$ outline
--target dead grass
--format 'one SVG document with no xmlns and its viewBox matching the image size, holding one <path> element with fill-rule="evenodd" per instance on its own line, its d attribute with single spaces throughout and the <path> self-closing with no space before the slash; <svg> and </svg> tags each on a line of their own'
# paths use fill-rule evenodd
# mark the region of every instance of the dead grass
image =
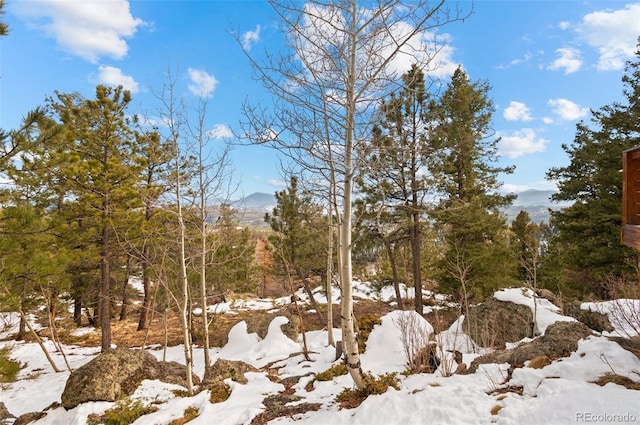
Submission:
<svg viewBox="0 0 640 425">
<path fill-rule="evenodd" d="M 636 382 L 625 376 L 620 375 L 612 373 L 607 373 L 593 382 L 600 386 L 604 386 L 611 383 L 623 386 L 628 389 L 635 390 L 640 390 L 640 383 Z"/>
<path fill-rule="evenodd" d="M 112 343 L 121 348 L 134 348 L 141 347 L 146 337 L 146 346 L 163 346 L 165 342 L 165 328 L 164 317 L 157 313 L 149 323 L 148 335 L 146 330 L 138 331 L 139 310 L 131 307 L 130 311 L 127 319 L 120 321 L 117 317 L 119 310 L 114 308 L 111 325 Z M 213 316 L 209 331 L 210 343 L 212 347 L 222 347 L 227 343 L 228 333 L 234 325 L 243 320 L 249 323 L 263 322 L 265 329 L 274 317 L 281 314 L 286 315 L 289 306 L 284 306 L 280 312 L 273 312 L 250 310 L 238 310 L 233 314 L 220 314 Z M 99 347 L 101 343 L 101 333 L 99 328 L 89 327 L 85 317 L 83 326 L 92 330 L 81 335 L 75 334 L 75 330 L 79 329 L 73 321 L 71 313 L 65 308 L 61 308 L 60 313 L 56 320 L 59 337 L 63 343 L 84 347 Z M 369 300 L 360 300 L 354 304 L 354 315 L 358 318 L 369 315 L 382 316 L 393 309 L 384 302 Z M 175 346 L 183 343 L 183 335 L 180 317 L 177 313 L 170 311 L 167 318 L 167 331 L 166 340 L 168 346 Z M 327 327 L 315 312 L 304 311 L 303 316 L 305 331 L 318 330 Z M 334 328 L 340 328 L 340 308 L 339 304 L 333 304 Z M 201 329 L 201 317 L 193 317 L 193 324 L 196 329 Z M 201 336 L 197 331 L 193 336 L 195 346 L 201 345 Z M 39 331 L 40 336 L 50 337 L 50 329 L 46 327 Z M 269 281 L 270 293 L 276 293 L 275 284 Z M 38 317 L 38 322 L 42 324 L 47 323 L 46 317 Z M 29 341 L 34 338 L 27 332 L 24 339 Z M 251 333 L 258 329 L 249 329 Z"/>
<path fill-rule="evenodd" d="M 503 406 L 499 405 L 495 405 L 491 410 L 491 415 L 496 415 L 502 410 Z"/>
</svg>

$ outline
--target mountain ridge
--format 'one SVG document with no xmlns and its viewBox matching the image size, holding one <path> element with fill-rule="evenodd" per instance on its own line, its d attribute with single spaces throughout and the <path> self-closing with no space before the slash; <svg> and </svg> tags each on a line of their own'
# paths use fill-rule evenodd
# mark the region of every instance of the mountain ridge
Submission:
<svg viewBox="0 0 640 425">
<path fill-rule="evenodd" d="M 532 222 L 538 223 L 542 221 L 548 222 L 550 215 L 550 210 L 559 210 L 570 204 L 566 202 L 555 202 L 550 198 L 558 192 L 553 190 L 529 189 L 524 191 L 516 193 L 516 198 L 511 206 L 505 208 L 504 211 L 507 217 L 509 223 L 523 210 L 529 214 Z M 264 213 L 271 213 L 277 202 L 274 194 L 270 194 L 262 192 L 255 192 L 230 203 L 233 207 L 241 212 L 242 217 L 240 221 L 246 224 L 267 226 L 264 222 Z"/>
</svg>

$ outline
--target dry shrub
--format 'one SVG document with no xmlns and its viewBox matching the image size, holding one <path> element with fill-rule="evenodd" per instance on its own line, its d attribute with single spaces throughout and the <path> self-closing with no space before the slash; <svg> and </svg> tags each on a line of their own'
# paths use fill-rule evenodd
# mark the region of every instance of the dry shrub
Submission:
<svg viewBox="0 0 640 425">
<path fill-rule="evenodd" d="M 401 311 L 393 320 L 395 326 L 400 330 L 402 343 L 407 361 L 407 365 L 409 373 L 418 373 L 423 371 L 427 367 L 433 366 L 430 359 L 435 358 L 435 349 L 430 342 L 431 333 L 427 321 L 418 314 L 412 311 Z"/>
<path fill-rule="evenodd" d="M 183 417 L 174 420 L 169 423 L 169 425 L 183 425 L 188 422 L 189 422 L 199 416 L 199 410 L 196 408 L 192 406 L 193 407 L 188 407 L 184 410 Z"/>
<path fill-rule="evenodd" d="M 548 365 L 551 364 L 551 360 L 548 356 L 544 355 L 540 355 L 535 357 L 528 362 L 527 366 L 534 369 L 539 369 L 543 368 Z"/>
<path fill-rule="evenodd" d="M 637 299 L 638 297 L 638 290 L 637 283 L 632 283 L 621 277 L 611 276 L 606 276 L 601 285 L 605 290 L 607 298 L 613 300 L 605 303 L 595 304 L 595 308 L 591 310 L 608 316 L 610 324 L 617 330 L 625 336 L 629 338 L 635 336 L 640 335 L 640 304 Z"/>
<path fill-rule="evenodd" d="M 346 365 L 344 363 L 340 363 L 330 367 L 330 368 L 325 371 L 317 373 L 314 378 L 314 381 L 328 381 L 332 380 L 336 376 L 346 375 L 348 373 Z"/>
<path fill-rule="evenodd" d="M 613 373 L 607 373 L 599 378 L 593 382 L 600 386 L 604 386 L 610 383 L 612 383 L 623 386 L 628 389 L 635 390 L 640 390 L 640 383 L 636 382 L 625 376 L 620 375 Z"/>
<path fill-rule="evenodd" d="M 210 402 L 214 404 L 226 401 L 230 397 L 231 393 L 231 389 L 229 385 L 222 381 L 217 381 L 209 386 L 210 396 Z"/>
<path fill-rule="evenodd" d="M 395 373 L 381 375 L 377 378 L 369 374 L 363 375 L 364 388 L 360 389 L 356 388 L 346 388 L 335 398 L 341 408 L 356 408 L 370 395 L 377 395 L 385 393 L 390 386 L 399 391 L 399 381 Z"/>
<path fill-rule="evenodd" d="M 140 400 L 133 401 L 127 398 L 116 403 L 112 408 L 107 410 L 101 415 L 90 415 L 87 421 L 87 425 L 128 425 L 133 423 L 139 418 L 147 414 L 153 413 L 159 409 L 154 406 L 146 406 L 139 401 Z"/>
<path fill-rule="evenodd" d="M 360 354 L 364 352 L 366 347 L 366 343 L 370 334 L 374 327 L 381 324 L 382 322 L 380 315 L 370 313 L 362 316 L 357 320 L 358 336 L 357 340 Z"/>
<path fill-rule="evenodd" d="M 497 405 L 495 405 L 491 410 L 491 415 L 496 415 L 502 410 L 503 406 Z"/>
</svg>

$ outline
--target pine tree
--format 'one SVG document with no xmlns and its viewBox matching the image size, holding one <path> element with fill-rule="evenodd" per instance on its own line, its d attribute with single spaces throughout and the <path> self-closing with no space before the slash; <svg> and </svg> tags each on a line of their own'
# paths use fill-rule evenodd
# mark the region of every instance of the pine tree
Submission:
<svg viewBox="0 0 640 425">
<path fill-rule="evenodd" d="M 615 102 L 591 113 L 591 127 L 583 122 L 577 123 L 574 141 L 569 145 L 563 143 L 563 148 L 570 158 L 570 165 L 551 168 L 546 175 L 548 179 L 557 180 L 559 192 L 552 198 L 557 201 L 572 201 L 572 206 L 552 212 L 552 220 L 557 228 L 558 233 L 552 242 L 552 249 L 562 254 L 556 270 L 560 284 L 575 291 L 575 295 L 594 294 L 601 297 L 609 297 L 605 282 L 614 279 L 630 280 L 636 278 L 636 252 L 620 244 L 620 234 L 622 210 L 622 152 L 640 144 L 640 47 L 633 60 L 628 61 L 622 81 L 626 103 Z M 549 280 L 554 277 L 545 274 Z"/>
<path fill-rule="evenodd" d="M 21 311 L 26 314 L 33 309 L 45 303 L 52 306 L 57 302 L 54 294 L 67 292 L 69 282 L 65 271 L 67 256 L 64 247 L 60 245 L 55 233 L 56 225 L 55 220 L 42 209 L 16 197 L 12 205 L 4 208 L 0 213 L 0 265 L 0 305 L 10 311 Z M 16 339 L 21 339 L 24 335 L 24 321 L 21 322 Z"/>
<path fill-rule="evenodd" d="M 526 211 L 521 210 L 511 224 L 511 243 L 518 265 L 518 279 L 532 287 L 537 287 L 538 277 L 538 271 L 540 260 L 540 226 L 532 222 L 529 215 Z"/>
<path fill-rule="evenodd" d="M 252 278 L 253 271 L 252 267 L 255 250 L 255 242 L 249 229 L 239 225 L 237 216 L 238 212 L 230 204 L 222 204 L 218 213 L 218 219 L 212 225 L 213 231 L 209 236 L 211 240 L 207 245 L 215 247 L 210 254 L 212 259 L 208 263 L 207 275 L 214 283 L 214 289 L 220 292 L 230 290 L 240 292 L 255 292 L 256 284 Z"/>
<path fill-rule="evenodd" d="M 66 187 L 86 215 L 95 212 L 95 221 L 98 231 L 98 243 L 100 247 L 100 283 L 98 289 L 98 305 L 103 351 L 111 347 L 111 314 L 110 309 L 112 269 L 114 254 L 114 244 L 113 225 L 119 212 L 142 205 L 136 189 L 141 163 L 136 139 L 126 116 L 126 111 L 131 99 L 130 93 L 121 87 L 113 88 L 99 85 L 96 89 L 96 100 L 85 99 L 77 93 L 69 94 L 56 93 L 56 98 L 49 98 L 49 106 L 64 127 L 64 146 L 57 152 L 58 172 Z"/>
<path fill-rule="evenodd" d="M 483 298 L 497 288 L 513 282 L 516 269 L 513 258 L 507 244 L 507 232 L 506 219 L 499 209 L 510 204 L 514 196 L 500 194 L 498 190 L 501 184 L 498 180 L 499 173 L 509 173 L 513 171 L 513 167 L 499 167 L 494 164 L 498 161 L 497 148 L 498 139 L 491 139 L 491 120 L 494 109 L 492 101 L 488 98 L 489 84 L 482 82 L 472 82 L 462 69 L 458 68 L 440 98 L 432 104 L 432 115 L 437 123 L 430 136 L 439 153 L 430 166 L 435 186 L 441 197 L 439 205 L 432 214 L 439 226 L 446 245 L 444 257 L 440 264 L 441 275 L 439 280 L 443 287 L 452 290 L 464 298 L 472 297 Z"/>
<path fill-rule="evenodd" d="M 314 308 L 320 316 L 320 320 L 324 322 L 324 318 L 320 313 L 308 280 L 313 275 L 323 275 L 326 267 L 326 246 L 319 242 L 325 237 L 328 224 L 326 219 L 322 215 L 322 208 L 314 202 L 310 193 L 305 191 L 299 191 L 297 177 L 292 176 L 286 190 L 280 191 L 275 194 L 276 204 L 271 214 L 265 214 L 265 220 L 271 227 L 275 234 L 268 238 L 277 253 L 274 257 L 275 262 L 286 269 L 294 271 L 297 278 L 301 280 Z"/>
<path fill-rule="evenodd" d="M 374 126 L 372 141 L 366 148 L 367 153 L 364 161 L 368 164 L 360 180 L 362 189 L 367 198 L 366 202 L 372 205 L 377 204 L 379 213 L 384 209 L 390 210 L 387 218 L 395 217 L 394 221 L 401 216 L 403 221 L 393 233 L 405 233 L 410 242 L 412 256 L 411 271 L 415 293 L 414 309 L 419 315 L 423 313 L 422 295 L 421 246 L 422 233 L 426 208 L 425 197 L 431 187 L 427 176 L 423 171 L 423 164 L 429 160 L 433 152 L 432 146 L 429 142 L 429 118 L 428 113 L 429 95 L 425 87 L 424 73 L 415 64 L 403 77 L 403 87 L 396 93 L 392 93 L 388 100 L 383 101 L 379 107 L 382 118 L 379 124 Z M 387 245 L 388 256 L 391 260 L 391 247 Z"/>
<path fill-rule="evenodd" d="M 4 21 L 0 21 L 0 36 L 4 36 L 8 35 L 9 31 L 9 26 Z M 0 0 L 0 16 L 4 15 L 5 0 Z"/>
</svg>

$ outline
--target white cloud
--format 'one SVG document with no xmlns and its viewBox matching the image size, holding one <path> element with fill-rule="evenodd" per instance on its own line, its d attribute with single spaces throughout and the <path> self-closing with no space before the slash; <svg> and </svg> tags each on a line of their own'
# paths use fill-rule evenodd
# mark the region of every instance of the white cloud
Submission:
<svg viewBox="0 0 640 425">
<path fill-rule="evenodd" d="M 222 139 L 229 138 L 233 137 L 233 133 L 230 127 L 224 124 L 217 124 L 208 132 L 208 136 L 213 139 Z"/>
<path fill-rule="evenodd" d="M 552 124 L 554 122 L 553 118 L 549 117 L 543 117 L 542 120 L 544 124 Z"/>
<path fill-rule="evenodd" d="M 524 103 L 515 101 L 511 101 L 508 107 L 504 109 L 503 115 L 506 120 L 511 121 L 530 121 L 533 119 L 530 114 L 530 110 L 528 106 Z"/>
<path fill-rule="evenodd" d="M 570 22 L 566 21 L 561 21 L 558 25 L 559 28 L 563 30 L 566 30 L 570 28 L 571 26 Z"/>
<path fill-rule="evenodd" d="M 451 44 L 451 35 L 444 33 L 432 33 L 424 31 L 418 33 L 407 39 L 406 43 L 389 64 L 387 71 L 400 76 L 410 70 L 412 65 L 417 63 L 428 64 L 423 71 L 430 76 L 437 78 L 443 78 L 450 77 L 460 65 L 452 59 L 455 51 Z M 415 29 L 408 22 L 399 22 L 390 28 L 390 34 L 386 34 L 386 38 L 378 40 L 382 59 L 388 57 L 396 48 L 394 40 L 401 40 L 408 37 Z"/>
<path fill-rule="evenodd" d="M 102 84 L 110 86 L 116 86 L 121 85 L 125 90 L 129 90 L 132 93 L 137 93 L 139 90 L 138 84 L 133 77 L 123 74 L 121 69 L 109 66 L 99 66 L 98 71 L 98 75 L 90 78 L 91 81 L 97 84 Z"/>
<path fill-rule="evenodd" d="M 209 74 L 205 71 L 192 68 L 188 68 L 190 83 L 188 86 L 189 91 L 196 96 L 205 98 L 209 98 L 213 96 L 213 93 L 219 81 L 214 76 Z"/>
<path fill-rule="evenodd" d="M 275 179 L 268 179 L 266 183 L 277 188 L 282 188 L 287 186 L 287 182 L 283 181 L 285 180 Z"/>
<path fill-rule="evenodd" d="M 549 180 L 543 180 L 539 181 L 533 181 L 528 183 L 520 184 L 506 183 L 502 185 L 501 192 L 506 193 L 518 193 L 533 189 L 536 190 L 552 190 L 557 191 L 558 189 L 557 182 Z"/>
<path fill-rule="evenodd" d="M 590 109 L 581 107 L 575 103 L 569 100 L 561 98 L 548 100 L 548 104 L 552 107 L 554 113 L 562 120 L 574 121 L 586 116 Z"/>
<path fill-rule="evenodd" d="M 371 10 L 361 9 L 362 19 L 369 18 L 373 19 L 364 30 L 369 31 L 366 35 L 368 42 L 361 45 L 362 51 L 358 56 L 357 70 L 366 78 L 370 78 L 370 71 L 384 67 L 384 73 L 375 75 L 378 83 L 390 79 L 395 79 L 410 70 L 412 65 L 417 64 L 423 67 L 423 72 L 429 76 L 439 78 L 451 76 L 459 64 L 452 59 L 455 50 L 450 43 L 450 34 L 430 32 L 426 30 L 417 31 L 411 22 L 399 20 L 387 25 L 386 31 L 378 31 L 379 27 L 385 14 L 375 17 Z M 339 66 L 323 59 L 324 51 L 338 48 L 348 24 L 338 6 L 324 6 L 308 2 L 305 6 L 306 13 L 299 29 L 301 34 L 298 40 L 297 54 L 304 59 L 305 66 L 312 68 L 320 75 L 339 75 L 342 71 Z M 378 87 L 374 83 L 371 88 L 374 92 Z M 393 54 L 393 59 L 386 63 Z M 403 47 L 398 49 L 399 44 Z"/>
<path fill-rule="evenodd" d="M 548 66 L 548 69 L 555 70 L 559 70 L 564 69 L 564 73 L 567 74 L 573 73 L 579 70 L 583 63 L 581 56 L 580 51 L 574 48 L 568 47 L 556 49 L 555 53 L 559 56 L 552 64 Z"/>
<path fill-rule="evenodd" d="M 522 58 L 518 58 L 514 59 L 510 62 L 510 65 L 516 65 L 518 64 L 527 62 L 531 60 L 533 56 L 533 54 L 529 52 L 526 52 Z"/>
<path fill-rule="evenodd" d="M 600 55 L 597 67 L 603 71 L 624 69 L 625 61 L 633 57 L 636 46 L 637 38 L 640 33 L 640 3 L 625 5 L 623 9 L 600 11 L 585 15 L 578 27 L 578 32 L 590 46 L 597 49 Z"/>
<path fill-rule="evenodd" d="M 93 1 L 31 0 L 33 1 L 12 2 L 11 10 L 33 28 L 44 32 L 48 37 L 53 38 L 61 49 L 78 56 L 92 63 L 96 63 L 100 57 L 105 56 L 115 59 L 123 59 L 129 51 L 125 38 L 133 36 L 138 28 L 145 24 L 142 20 L 131 16 L 128 0 Z"/>
<path fill-rule="evenodd" d="M 535 131 L 529 128 L 525 128 L 514 132 L 512 134 L 500 133 L 499 149 L 500 155 L 501 155 L 511 158 L 516 158 L 522 155 L 545 151 L 548 140 L 536 136 Z"/>
<path fill-rule="evenodd" d="M 250 50 L 253 44 L 259 41 L 260 37 L 261 27 L 260 25 L 257 25 L 255 30 L 253 31 L 248 31 L 243 34 L 242 43 L 242 47 L 246 50 Z"/>
</svg>

